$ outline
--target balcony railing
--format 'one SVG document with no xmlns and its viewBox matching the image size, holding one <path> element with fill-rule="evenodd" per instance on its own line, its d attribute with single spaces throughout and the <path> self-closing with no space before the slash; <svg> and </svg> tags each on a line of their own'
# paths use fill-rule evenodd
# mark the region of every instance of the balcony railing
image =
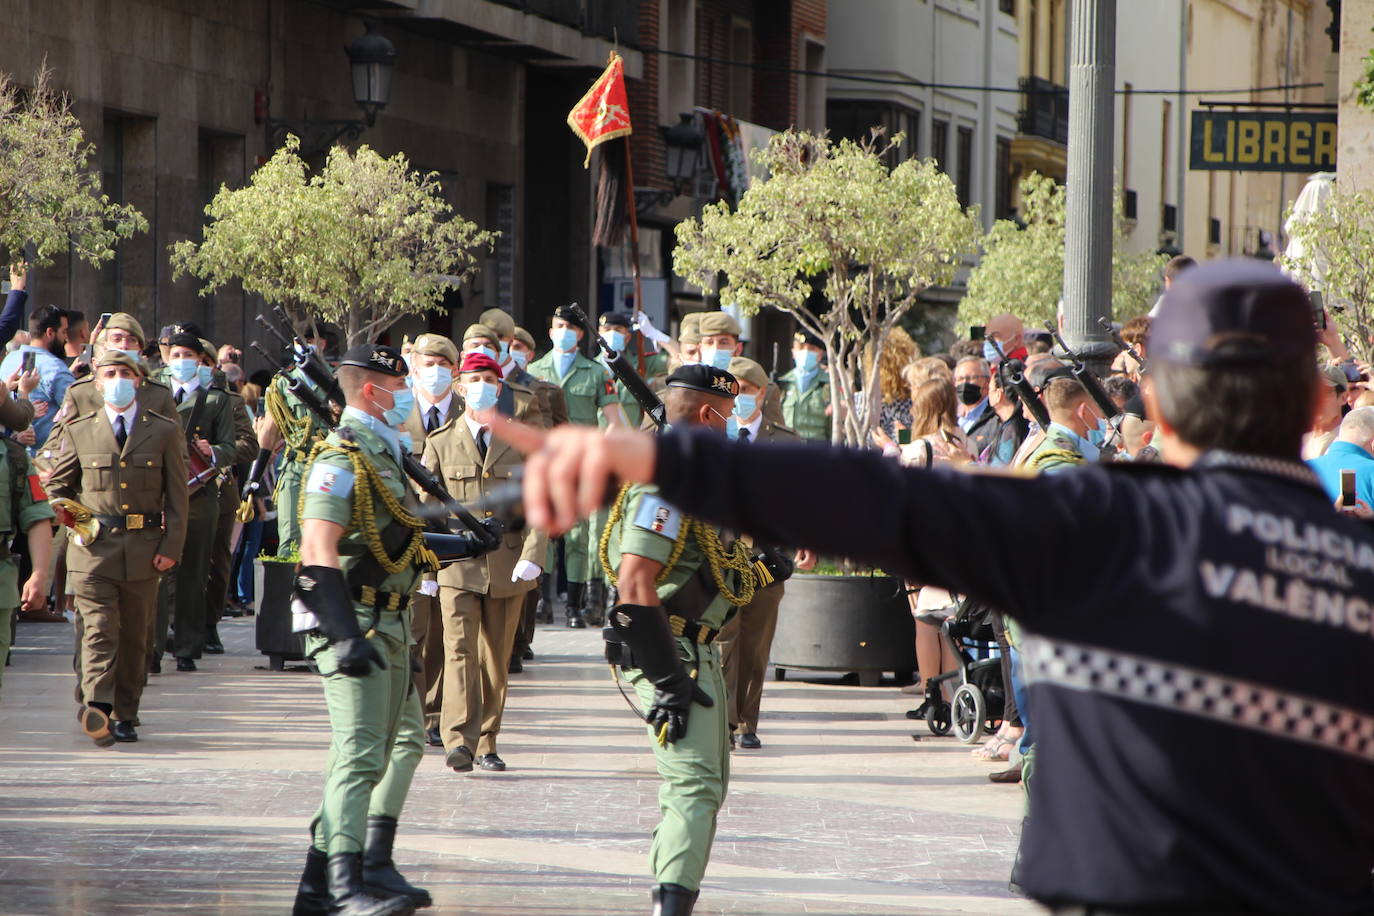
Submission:
<svg viewBox="0 0 1374 916">
<path fill-rule="evenodd" d="M 1021 134 L 1045 138 L 1060 144 L 1067 144 L 1069 103 L 1067 88 L 1038 77 L 1020 78 L 1019 85 L 1023 95 L 1023 106 L 1018 115 L 1018 129 Z"/>
</svg>

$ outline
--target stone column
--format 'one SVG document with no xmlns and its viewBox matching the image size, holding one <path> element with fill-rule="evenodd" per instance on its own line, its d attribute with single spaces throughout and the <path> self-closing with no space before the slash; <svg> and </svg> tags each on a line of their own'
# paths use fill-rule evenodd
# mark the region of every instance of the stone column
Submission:
<svg viewBox="0 0 1374 916">
<path fill-rule="evenodd" d="M 1113 164 L 1114 86 L 1116 0 L 1073 0 L 1071 13 L 1069 93 L 1069 135 L 1067 147 L 1066 238 L 1064 286 L 1064 337 L 1101 375 L 1116 351 L 1098 322 L 1099 317 L 1111 317 L 1111 288 Z"/>
<path fill-rule="evenodd" d="M 1363 74 L 1362 58 L 1371 45 L 1370 25 L 1374 22 L 1374 0 L 1344 0 L 1341 9 L 1338 91 L 1339 95 L 1337 168 L 1338 186 L 1347 190 L 1368 191 L 1374 188 L 1374 113 L 1358 105 L 1354 98 L 1353 85 Z"/>
</svg>

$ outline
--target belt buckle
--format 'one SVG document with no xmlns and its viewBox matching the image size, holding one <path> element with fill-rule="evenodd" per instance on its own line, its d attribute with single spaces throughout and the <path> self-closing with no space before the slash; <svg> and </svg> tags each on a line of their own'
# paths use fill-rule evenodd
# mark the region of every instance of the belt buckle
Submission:
<svg viewBox="0 0 1374 916">
<path fill-rule="evenodd" d="M 126 516 L 126 530 L 142 530 L 145 526 L 145 517 L 141 514 L 131 514 Z"/>
</svg>

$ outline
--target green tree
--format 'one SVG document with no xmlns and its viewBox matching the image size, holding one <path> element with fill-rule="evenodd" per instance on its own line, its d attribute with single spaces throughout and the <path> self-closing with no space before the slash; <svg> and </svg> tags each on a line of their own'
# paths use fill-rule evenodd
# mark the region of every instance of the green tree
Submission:
<svg viewBox="0 0 1374 916">
<path fill-rule="evenodd" d="M 1308 288 L 1322 292 L 1330 315 L 1356 359 L 1366 363 L 1374 362 L 1374 241 L 1374 192 L 1343 189 L 1337 184 L 1319 209 L 1309 214 L 1294 216 L 1291 205 L 1284 225 L 1290 237 L 1290 248 L 1277 259 L 1280 265 Z"/>
<path fill-rule="evenodd" d="M 469 279 L 479 267 L 474 250 L 492 245 L 496 236 L 455 213 L 442 196 L 436 173 L 415 173 L 402 153 L 385 159 L 365 145 L 354 154 L 336 145 L 319 173 L 309 176 L 295 137 L 288 138 L 288 143 L 255 173 L 249 185 L 239 189 L 222 188 L 205 210 L 209 219 L 202 242 L 180 241 L 170 250 L 174 278 L 186 272 L 203 281 L 205 295 L 236 279 L 245 289 L 287 309 L 302 330 L 311 318 L 335 323 L 343 329 L 348 347 L 371 341 L 403 315 L 437 309 L 446 289 Z"/>
<path fill-rule="evenodd" d="M 86 170 L 95 146 L 86 142 L 78 119 L 72 114 L 69 99 L 51 89 L 51 71 L 44 66 L 36 74 L 33 88 L 25 93 L 7 74 L 0 74 L 0 252 L 11 265 L 24 261 L 26 251 L 36 266 L 50 264 L 54 255 L 70 252 L 95 266 L 113 257 L 116 241 L 147 229 L 147 221 L 134 207 L 112 203 L 101 191 L 99 175 Z"/>
<path fill-rule="evenodd" d="M 864 144 L 790 131 L 775 135 L 767 148 L 754 154 L 771 176 L 750 186 L 733 212 L 723 202 L 705 207 L 700 218 L 678 224 L 675 271 L 706 289 L 713 287 L 717 273 L 725 275 L 720 300 L 737 304 L 746 315 L 768 306 L 793 315 L 802 326 L 825 342 L 836 416 L 834 440 L 852 445 L 867 444 L 879 411 L 878 358 L 865 373 L 860 355 L 869 341 L 880 354 L 890 332 L 928 286 L 951 283 L 960 262 L 973 251 L 978 235 L 977 215 L 960 207 L 952 182 L 930 161 L 906 160 L 889 169 L 884 160 L 900 137 L 886 143 L 876 135 Z M 852 412 L 856 391 L 863 391 L 865 409 Z"/>
<path fill-rule="evenodd" d="M 1065 237 L 1065 189 L 1047 177 L 1033 172 L 1020 182 L 1022 224 L 1008 220 L 997 220 L 982 240 L 983 256 L 968 276 L 968 291 L 958 306 L 961 320 L 980 325 L 997 314 L 1012 313 L 1023 319 L 1029 327 L 1054 319 L 1063 291 Z M 1129 317 L 1147 312 L 1160 285 L 1160 270 L 1167 257 L 1151 252 L 1132 253 L 1125 250 L 1126 224 L 1121 214 L 1118 193 L 1114 216 L 1114 238 L 1112 268 L 1112 302 L 1114 315 Z"/>
</svg>

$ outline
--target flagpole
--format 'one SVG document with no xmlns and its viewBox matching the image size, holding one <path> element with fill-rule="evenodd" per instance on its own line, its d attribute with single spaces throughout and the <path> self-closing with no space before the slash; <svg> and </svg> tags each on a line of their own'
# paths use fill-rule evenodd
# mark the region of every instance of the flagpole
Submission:
<svg viewBox="0 0 1374 916">
<path fill-rule="evenodd" d="M 625 147 L 626 181 L 626 201 L 629 219 L 632 275 L 634 287 L 634 316 L 636 322 L 642 310 L 642 292 L 640 268 L 637 214 L 634 191 L 634 183 L 630 134 L 623 136 Z M 643 333 L 636 333 L 637 367 L 641 377 L 645 371 L 645 359 L 643 337 Z"/>
</svg>

